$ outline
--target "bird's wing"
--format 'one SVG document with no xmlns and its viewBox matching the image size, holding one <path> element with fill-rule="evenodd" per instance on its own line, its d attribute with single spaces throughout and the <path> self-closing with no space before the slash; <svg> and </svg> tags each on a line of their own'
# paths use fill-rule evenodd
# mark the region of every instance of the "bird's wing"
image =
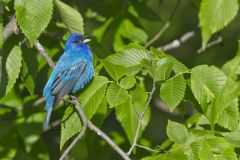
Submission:
<svg viewBox="0 0 240 160">
<path fill-rule="evenodd" d="M 81 77 L 84 73 L 87 65 L 86 60 L 82 59 L 79 63 L 76 64 L 71 66 L 66 69 L 59 72 L 57 74 L 53 82 L 51 89 L 51 94 L 59 98 L 59 97 L 63 97 L 64 95 L 69 94 L 76 84 L 77 82 Z"/>
</svg>

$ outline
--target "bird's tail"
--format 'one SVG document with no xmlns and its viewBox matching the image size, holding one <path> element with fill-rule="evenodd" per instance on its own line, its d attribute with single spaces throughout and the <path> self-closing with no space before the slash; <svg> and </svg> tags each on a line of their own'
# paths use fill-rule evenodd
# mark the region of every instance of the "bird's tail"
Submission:
<svg viewBox="0 0 240 160">
<path fill-rule="evenodd" d="M 43 126 L 44 129 L 48 128 L 51 115 L 55 101 L 55 97 L 50 95 L 51 96 L 47 96 L 46 101 L 46 113 L 47 111 L 45 119 Z"/>
</svg>

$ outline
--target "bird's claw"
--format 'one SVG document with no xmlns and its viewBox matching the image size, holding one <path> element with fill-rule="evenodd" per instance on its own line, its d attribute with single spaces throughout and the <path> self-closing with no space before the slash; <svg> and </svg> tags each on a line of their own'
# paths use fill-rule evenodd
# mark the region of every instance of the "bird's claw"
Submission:
<svg viewBox="0 0 240 160">
<path fill-rule="evenodd" d="M 70 95 L 70 96 L 75 103 L 79 103 L 79 102 L 78 98 L 72 95 Z"/>
</svg>

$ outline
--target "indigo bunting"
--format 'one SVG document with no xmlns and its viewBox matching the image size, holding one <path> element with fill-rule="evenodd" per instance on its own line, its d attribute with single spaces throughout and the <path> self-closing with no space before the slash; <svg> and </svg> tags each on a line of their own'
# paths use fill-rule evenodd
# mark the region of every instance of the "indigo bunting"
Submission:
<svg viewBox="0 0 240 160">
<path fill-rule="evenodd" d="M 51 113 L 53 109 L 53 106 L 57 104 L 62 97 L 68 94 L 72 94 L 83 88 L 89 81 L 93 78 L 94 70 L 92 62 L 92 53 L 88 44 L 87 44 L 91 39 L 85 39 L 83 35 L 79 34 L 71 34 L 68 38 L 67 43 L 66 41 L 64 52 L 61 56 L 53 70 L 49 79 L 43 91 L 43 95 L 46 101 L 46 116 L 43 128 L 47 128 L 50 120 Z"/>
</svg>

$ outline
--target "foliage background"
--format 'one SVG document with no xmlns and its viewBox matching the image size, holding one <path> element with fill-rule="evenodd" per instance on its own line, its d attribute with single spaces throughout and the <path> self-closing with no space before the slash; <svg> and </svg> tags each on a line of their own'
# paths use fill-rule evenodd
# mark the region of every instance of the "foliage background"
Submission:
<svg viewBox="0 0 240 160">
<path fill-rule="evenodd" d="M 2 46 L 1 53 L 3 57 L 3 67 L 7 63 L 7 59 L 14 47 L 14 53 L 19 53 L 18 57 L 14 56 L 10 67 L 16 75 L 17 80 L 6 95 L 2 91 L 9 87 L 3 80 L 1 85 L 0 118 L 0 159 L 58 159 L 61 153 L 60 146 L 64 146 L 63 137 L 71 138 L 79 128 L 71 130 L 67 129 L 61 131 L 61 125 L 57 125 L 46 131 L 42 130 L 42 123 L 45 115 L 43 102 L 34 106 L 33 102 L 41 97 L 44 86 L 51 72 L 51 69 L 35 48 L 24 44 L 24 34 L 12 35 Z M 143 160 L 165 159 L 166 152 L 170 155 L 167 159 L 189 159 L 191 154 L 185 152 L 195 149 L 198 154 L 192 153 L 194 158 L 209 159 L 214 153 L 205 153 L 202 148 L 207 146 L 213 151 L 215 146 L 232 146 L 228 148 L 219 148 L 227 152 L 222 153 L 226 159 L 239 157 L 239 145 L 238 115 L 238 103 L 234 114 L 229 114 L 232 121 L 231 115 L 236 115 L 236 124 L 223 123 L 225 127 L 215 126 L 216 131 L 214 136 L 210 128 L 210 123 L 206 119 L 198 117 L 208 114 L 203 111 L 198 103 L 188 87 L 184 99 L 174 111 L 170 112 L 167 105 L 159 99 L 159 88 L 162 83 L 158 83 L 150 105 L 150 110 L 148 114 L 149 121 L 139 141 L 140 144 L 157 150 L 159 157 L 153 156 Z M 79 11 L 83 17 L 85 34 L 92 35 L 93 39 L 90 44 L 95 57 L 96 74 L 105 76 L 111 81 L 115 80 L 100 64 L 101 60 L 125 48 L 122 46 L 132 43 L 145 44 L 157 34 L 170 18 L 179 0 L 106 0 L 70 1 L 64 0 L 65 3 Z M 210 41 L 220 37 L 224 40 L 198 54 L 197 50 L 203 45 L 201 34 L 206 33 L 199 30 L 200 22 L 201 3 L 206 3 L 207 0 L 181 0 L 171 20 L 169 29 L 155 42 L 151 46 L 157 48 L 168 43 L 190 31 L 194 31 L 195 36 L 177 48 L 166 52 L 190 68 L 203 64 L 214 65 L 219 68 L 236 55 L 238 48 L 240 17 L 237 9 L 235 14 L 228 25 L 227 19 L 223 24 L 216 24 L 217 29 L 212 36 Z M 40 10 L 48 12 L 52 18 L 46 28 L 33 23 L 33 28 L 39 29 L 40 38 L 30 30 L 28 38 L 31 46 L 37 38 L 55 62 L 63 51 L 63 47 L 69 31 L 65 26 L 56 6 L 43 5 L 38 5 L 39 8 L 33 8 L 33 12 Z M 117 100 L 111 103 L 111 100 L 107 100 L 111 107 L 106 108 L 105 92 L 107 87 L 106 81 L 100 77 L 98 81 L 102 82 L 102 86 L 93 85 L 93 90 L 97 86 L 103 90 L 103 96 L 97 105 L 102 106 L 93 117 L 93 121 L 106 133 L 126 152 L 130 146 L 129 136 L 134 132 L 121 126 L 121 121 L 116 114 L 114 107 L 116 103 L 123 104 Z M 114 151 L 101 139 L 88 130 L 84 139 L 79 142 L 70 153 L 69 158 L 82 160 L 87 159 L 120 159 L 119 155 Z M 15 14 L 15 10 L 19 10 L 13 0 L 1 0 L 1 30 L 9 22 L 9 18 Z M 140 96 L 146 102 L 146 95 L 152 86 L 152 77 L 145 73 L 134 76 L 137 80 L 136 86 L 145 88 Z M 57 124 L 65 117 L 72 112 L 71 107 L 66 111 L 68 104 L 62 102 L 54 111 L 51 121 Z M 139 159 L 156 154 L 137 147 L 132 156 L 133 159 Z M 208 134 L 212 135 L 199 143 L 185 144 L 196 140 L 196 135 L 203 137 Z M 223 7 L 222 11 L 230 17 L 232 8 Z M 232 66 L 238 66 L 237 61 L 228 67 L 232 72 L 224 72 L 227 76 L 233 72 Z M 18 12 L 16 17 L 21 27 L 21 17 L 25 12 Z M 210 13 L 205 19 L 218 18 Z M 187 133 L 196 134 L 192 137 L 188 135 L 187 140 L 183 140 Z M 87 98 L 84 93 L 80 93 L 80 100 Z M 134 109 L 121 112 L 135 114 Z M 230 4 L 235 2 L 238 9 L 239 1 L 229 0 Z M 228 89 L 238 86 L 237 82 L 231 84 Z M 188 84 L 190 75 L 183 75 Z M 180 122 L 182 125 L 168 122 L 168 120 Z M 3 69 L 3 79 L 8 75 Z M 216 71 L 217 77 L 221 77 L 220 72 Z M 202 75 L 197 70 L 196 77 Z M 212 143 L 206 145 L 206 139 Z M 140 78 L 145 78 L 142 84 Z M 19 50 L 19 43 L 21 47 L 21 54 Z M 167 123 L 169 128 L 167 137 Z M 26 4 L 35 7 L 32 3 Z M 201 76 L 206 78 L 209 74 Z M 207 24 L 211 29 L 212 24 Z M 214 4 L 219 2 L 212 0 Z M 226 92 L 226 98 L 230 94 Z M 222 19 L 221 12 L 218 12 Z M 211 74 L 213 69 L 209 69 Z M 211 95 L 206 97 L 211 99 Z M 122 125 L 127 122 L 122 121 Z M 70 129 L 75 126 L 70 125 Z M 168 149 L 173 151 L 168 153 Z M 206 103 L 210 102 L 202 100 Z"/>
</svg>

